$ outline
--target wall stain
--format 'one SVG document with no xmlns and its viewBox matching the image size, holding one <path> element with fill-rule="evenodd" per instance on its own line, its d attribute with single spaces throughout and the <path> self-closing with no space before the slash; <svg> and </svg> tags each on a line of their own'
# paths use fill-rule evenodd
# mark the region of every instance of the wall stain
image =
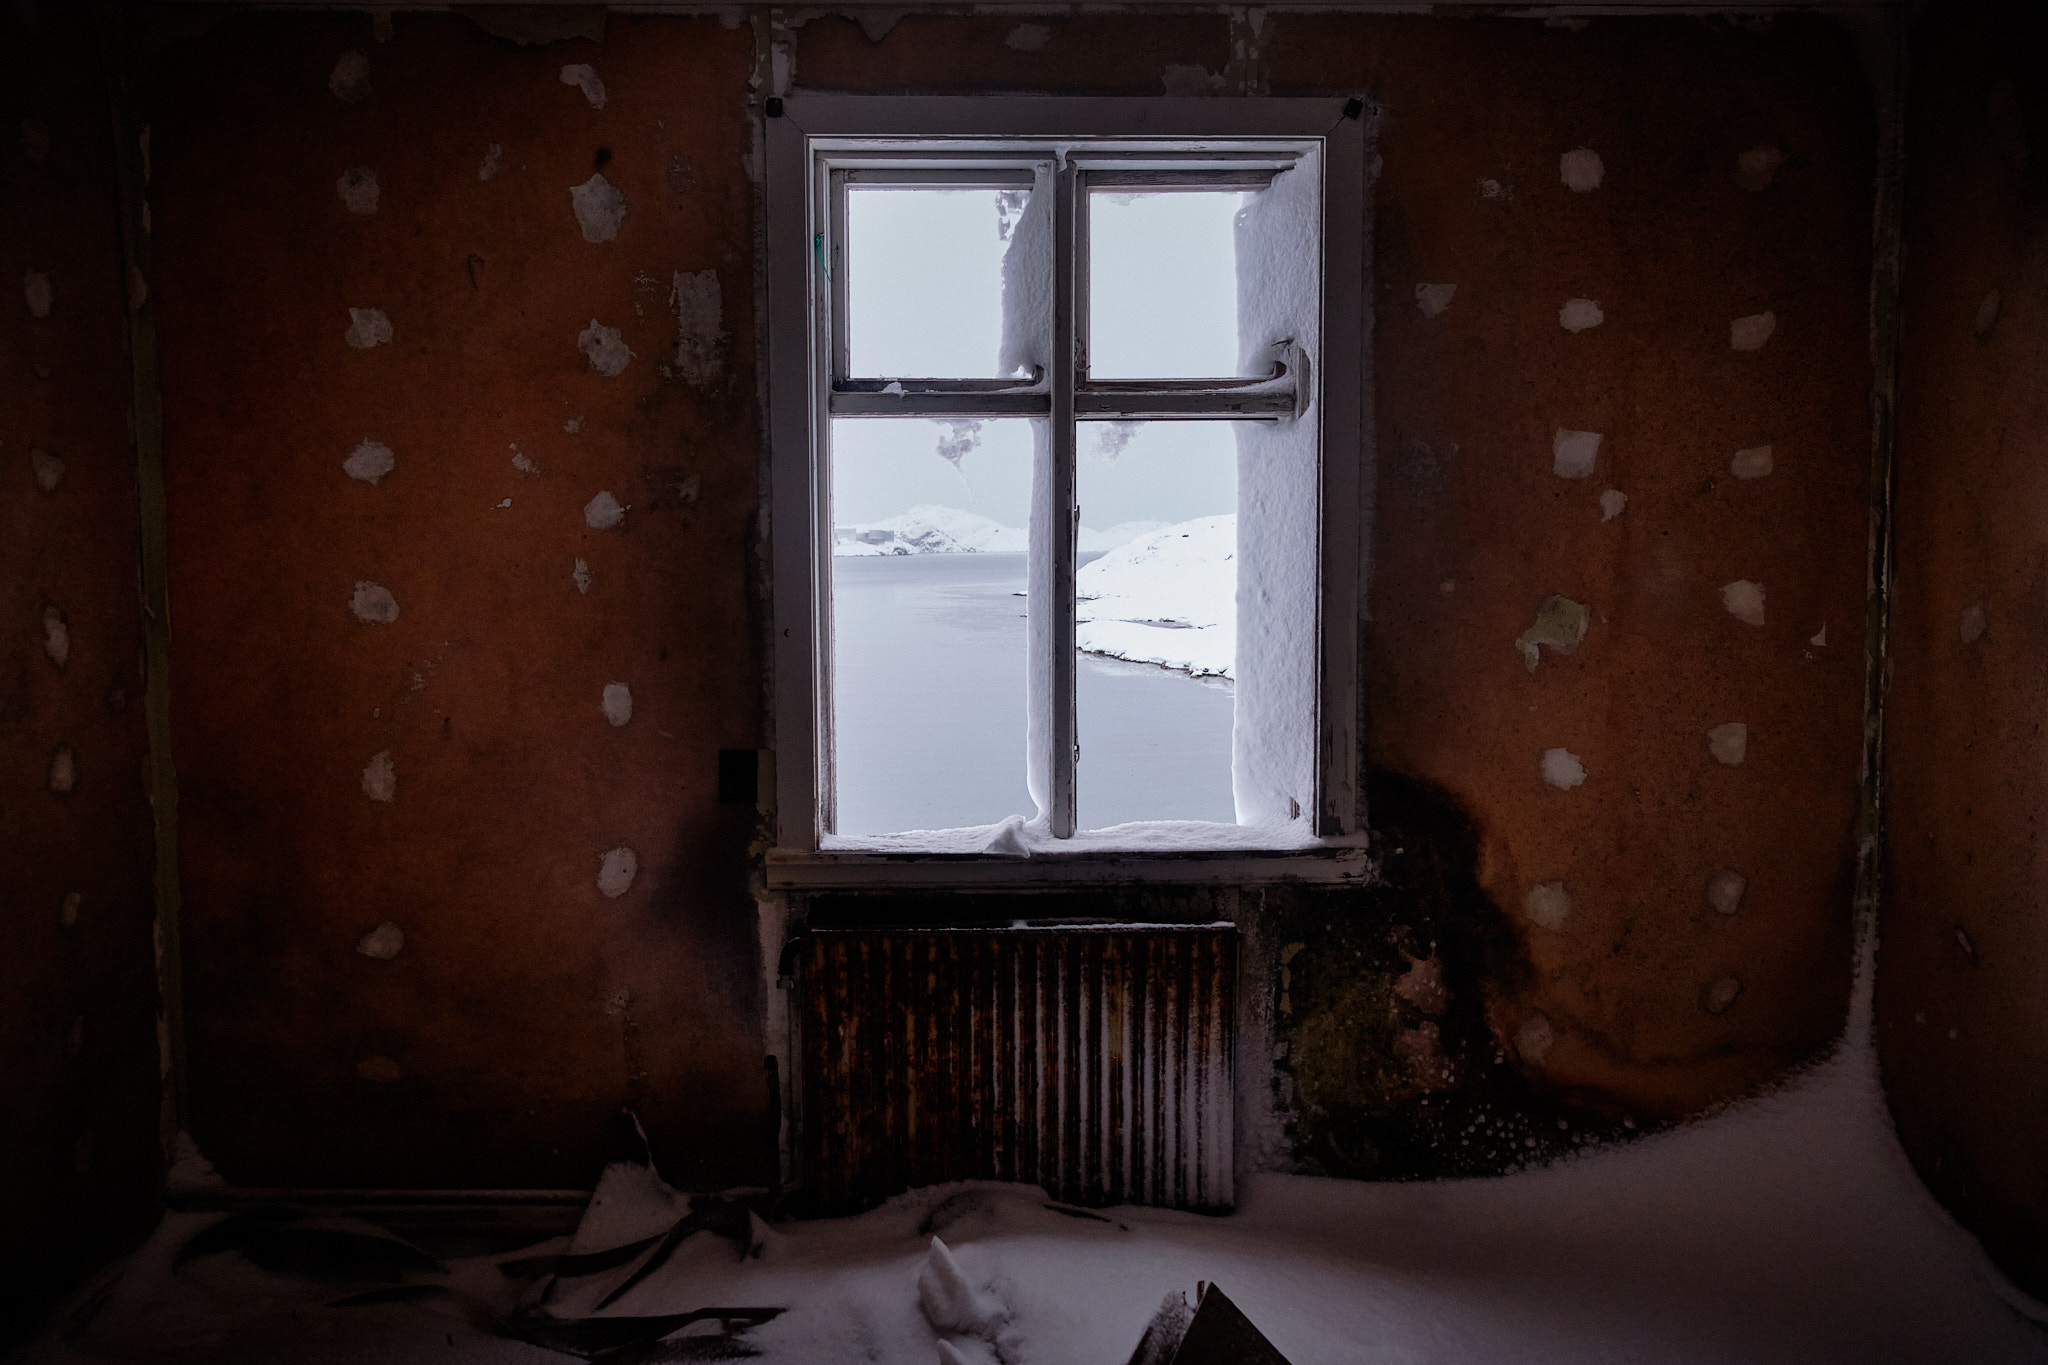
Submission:
<svg viewBox="0 0 2048 1365">
<path fill-rule="evenodd" d="M 1371 773 L 1368 797 L 1380 873 L 1366 889 L 1282 888 L 1265 893 L 1266 935 L 1277 945 L 1274 1016 L 1276 1093 L 1297 1168 L 1309 1173 L 1357 1179 L 1408 1180 L 1491 1175 L 1545 1162 L 1588 1144 L 1623 1139 L 1653 1125 L 1609 1098 L 1549 1087 L 1495 1031 L 1493 1004 L 1532 976 L 1509 917 L 1478 885 L 1478 830 L 1449 796 L 1425 782 L 1381 770 Z"/>
</svg>

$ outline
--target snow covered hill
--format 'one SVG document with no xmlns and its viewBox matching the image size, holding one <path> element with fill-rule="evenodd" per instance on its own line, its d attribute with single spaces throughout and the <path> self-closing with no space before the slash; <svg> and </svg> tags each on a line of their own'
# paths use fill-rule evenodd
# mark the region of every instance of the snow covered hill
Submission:
<svg viewBox="0 0 2048 1365">
<path fill-rule="evenodd" d="M 1170 525 L 1154 522 L 1127 522 L 1100 532 L 1083 526 L 1079 534 L 1079 550 L 1101 556 L 1079 569 L 1078 644 L 1086 652 L 1185 671 L 1197 677 L 1234 678 L 1236 623 L 1236 516 L 1227 513 Z M 924 503 L 886 520 L 834 528 L 834 556 L 895 556 L 966 553 L 1026 553 L 1029 533 L 962 509 Z"/>
<path fill-rule="evenodd" d="M 932 504 L 920 504 L 897 516 L 876 522 L 834 528 L 834 556 L 870 556 L 978 552 L 992 553 L 1022 553 L 1028 549 L 1027 532 L 1021 528 L 1011 528 L 973 512 Z"/>
<path fill-rule="evenodd" d="M 1194 675 L 1233 678 L 1236 629 L 1236 515 L 1224 514 L 1171 525 L 1129 540 L 1079 570 L 1079 648 L 1088 652 L 1186 671 Z"/>
<path fill-rule="evenodd" d="M 1019 527 L 1008 527 L 978 513 L 934 504 L 920 504 L 897 516 L 874 522 L 834 527 L 834 556 L 868 556 L 946 553 L 1025 553 L 1028 549 L 1028 531 Z M 1165 525 L 1155 520 L 1120 523 L 1101 532 L 1084 526 L 1079 531 L 1079 549 L 1084 553 L 1106 551 Z"/>
</svg>

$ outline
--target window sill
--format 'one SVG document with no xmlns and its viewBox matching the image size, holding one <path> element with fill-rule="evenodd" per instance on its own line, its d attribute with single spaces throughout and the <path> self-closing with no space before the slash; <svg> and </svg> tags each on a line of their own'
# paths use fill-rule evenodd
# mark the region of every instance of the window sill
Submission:
<svg viewBox="0 0 2048 1365">
<path fill-rule="evenodd" d="M 1024 856 L 992 856 L 981 853 L 898 852 L 846 849 L 817 851 L 771 850 L 766 856 L 766 883 L 771 890 L 905 889 L 1041 889 L 1054 887 L 1159 884 L 1254 885 L 1280 883 L 1361 884 L 1370 879 L 1373 863 L 1364 846 L 1324 846 L 1302 849 L 1236 849 L 1160 852 L 1090 850 L 1036 851 Z"/>
</svg>

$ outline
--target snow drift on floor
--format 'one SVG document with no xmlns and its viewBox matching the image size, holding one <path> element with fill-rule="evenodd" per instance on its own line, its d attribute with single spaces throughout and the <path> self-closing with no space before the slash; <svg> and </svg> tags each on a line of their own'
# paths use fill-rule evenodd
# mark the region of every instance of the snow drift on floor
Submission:
<svg viewBox="0 0 2048 1365">
<path fill-rule="evenodd" d="M 1053 1206 L 1034 1188 L 974 1184 L 914 1192 L 860 1217 L 689 1236 L 663 1267 L 602 1311 L 645 1316 L 717 1305 L 776 1305 L 788 1311 L 732 1338 L 674 1336 L 647 1359 L 705 1359 L 743 1344 L 769 1362 L 938 1361 L 943 1340 L 957 1359 L 1013 1365 L 1123 1365 L 1165 1293 L 1216 1281 L 1294 1365 L 1346 1362 L 1516 1362 L 1523 1365 L 1671 1362 L 2048 1362 L 2048 1334 L 2008 1306 L 1978 1247 L 1924 1194 L 1890 1135 L 1869 1050 L 1856 1047 L 1767 1096 L 1662 1135 L 1501 1179 L 1389 1186 L 1284 1176 L 1252 1177 L 1241 1209 L 1220 1219 L 1130 1207 L 1089 1214 Z M 470 1294 L 348 1308 L 324 1306 L 346 1290 L 265 1274 L 232 1254 L 197 1256 L 173 1271 L 174 1252 L 212 1220 L 191 1215 L 169 1218 L 149 1245 L 85 1299 L 101 1305 L 70 1341 L 57 1329 L 30 1348 L 29 1361 L 539 1362 L 563 1356 L 487 1334 L 481 1300 L 509 1313 L 519 1296 L 492 1257 L 450 1263 L 446 1281 Z M 630 1277 L 646 1252 L 614 1268 L 546 1290 L 556 1313 L 586 1312 Z M 653 1220 L 607 1205 L 609 1236 L 642 1231 L 673 1211 L 663 1186 L 641 1183 Z"/>
</svg>

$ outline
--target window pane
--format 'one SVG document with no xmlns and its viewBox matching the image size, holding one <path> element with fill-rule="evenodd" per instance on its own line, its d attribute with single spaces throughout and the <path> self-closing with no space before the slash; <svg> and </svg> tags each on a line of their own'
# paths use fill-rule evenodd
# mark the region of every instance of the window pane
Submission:
<svg viewBox="0 0 2048 1365">
<path fill-rule="evenodd" d="M 1078 825 L 1089 830 L 1137 820 L 1235 821 L 1231 762 L 1235 677 L 1237 450 L 1233 423 L 1219 421 L 1081 424 L 1076 485 L 1083 528 L 1079 539 L 1077 701 L 1080 760 L 1077 779 Z"/>
<path fill-rule="evenodd" d="M 837 835 L 866 835 L 986 824 L 1036 812 L 1026 787 L 1026 543 L 1033 461 L 1032 423 L 1022 418 L 959 423 L 908 419 L 837 420 L 832 423 L 832 653 Z"/>
<path fill-rule="evenodd" d="M 851 376 L 866 378 L 1004 378 L 999 362 L 1002 336 L 1004 258 L 1022 223 L 1031 196 L 1029 190 L 853 188 L 847 192 L 847 338 Z"/>
<path fill-rule="evenodd" d="M 1089 375 L 1095 379 L 1232 377 L 1240 375 L 1234 218 L 1249 196 L 1239 192 L 1139 192 L 1105 189 L 1091 192 L 1089 199 Z"/>
</svg>

